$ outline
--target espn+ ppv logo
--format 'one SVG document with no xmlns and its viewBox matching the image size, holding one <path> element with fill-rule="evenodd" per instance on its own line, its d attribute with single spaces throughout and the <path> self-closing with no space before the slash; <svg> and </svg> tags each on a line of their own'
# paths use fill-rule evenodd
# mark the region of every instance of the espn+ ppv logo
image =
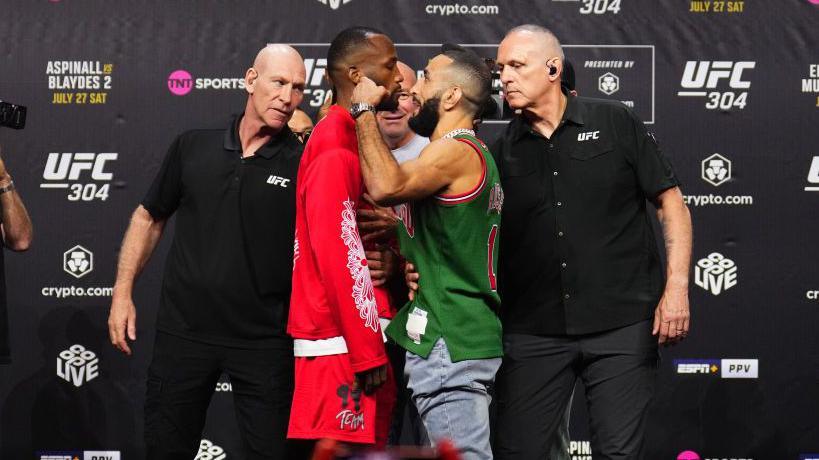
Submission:
<svg viewBox="0 0 819 460">
<path fill-rule="evenodd" d="M 743 110 L 746 106 L 748 99 L 748 91 L 752 83 L 745 79 L 744 72 L 755 68 L 755 61 L 688 61 L 684 69 L 681 81 L 682 90 L 677 93 L 679 97 L 706 97 L 705 109 L 728 111 L 735 109 Z"/>
<path fill-rule="evenodd" d="M 759 375 L 759 359 L 675 359 L 673 362 L 677 374 L 692 375 L 708 375 L 719 376 L 724 379 L 757 379 Z"/>
</svg>

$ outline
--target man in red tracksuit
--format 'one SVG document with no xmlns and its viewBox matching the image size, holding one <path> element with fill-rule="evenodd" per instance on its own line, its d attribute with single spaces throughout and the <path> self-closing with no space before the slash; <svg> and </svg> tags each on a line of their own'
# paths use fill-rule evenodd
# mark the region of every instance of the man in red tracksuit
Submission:
<svg viewBox="0 0 819 460">
<path fill-rule="evenodd" d="M 384 445 L 388 434 L 391 410 L 394 403 L 394 388 L 389 388 L 389 370 L 379 318 L 379 310 L 362 242 L 357 229 L 356 212 L 361 204 L 364 188 L 360 170 L 354 119 L 349 110 L 352 91 L 363 75 L 392 90 L 398 90 L 402 78 L 397 70 L 397 59 L 393 42 L 380 31 L 362 27 L 354 27 L 342 31 L 333 41 L 328 52 L 328 70 L 337 103 L 314 129 L 305 150 L 299 167 L 297 185 L 296 235 L 294 247 L 293 287 L 289 314 L 288 333 L 294 338 L 295 370 L 295 388 L 288 432 L 288 438 L 305 439 L 329 438 L 352 443 Z"/>
</svg>

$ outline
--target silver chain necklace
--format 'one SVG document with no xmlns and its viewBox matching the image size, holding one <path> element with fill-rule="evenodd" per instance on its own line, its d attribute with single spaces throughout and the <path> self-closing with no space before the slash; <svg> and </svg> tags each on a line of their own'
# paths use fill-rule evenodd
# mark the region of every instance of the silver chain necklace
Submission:
<svg viewBox="0 0 819 460">
<path fill-rule="evenodd" d="M 458 128 L 447 133 L 443 136 L 441 137 L 445 139 L 452 138 L 453 138 L 458 135 L 465 134 L 475 137 L 475 131 L 471 129 L 463 128 Z"/>
</svg>

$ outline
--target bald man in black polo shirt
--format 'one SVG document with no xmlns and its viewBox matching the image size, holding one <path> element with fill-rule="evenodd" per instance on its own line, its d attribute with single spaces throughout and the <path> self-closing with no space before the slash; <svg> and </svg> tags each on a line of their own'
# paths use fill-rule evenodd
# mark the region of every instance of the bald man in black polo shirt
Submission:
<svg viewBox="0 0 819 460">
<path fill-rule="evenodd" d="M 113 345 L 130 356 L 130 341 L 136 340 L 136 311 L 132 298 L 133 284 L 156 246 L 171 215 L 176 214 L 176 231 L 166 262 L 153 356 L 148 375 L 145 409 L 145 441 L 149 460 L 193 458 L 197 453 L 208 405 L 219 377 L 224 371 L 231 380 L 240 431 L 248 459 L 295 458 L 294 453 L 285 451 L 285 437 L 293 388 L 293 347 L 285 332 L 291 284 L 295 213 L 295 180 L 303 146 L 286 124 L 302 99 L 306 69 L 300 54 L 287 45 L 271 45 L 261 50 L 245 76 L 248 98 L 243 115 L 235 117 L 227 129 L 187 131 L 172 143 L 160 170 L 141 205 L 134 212 L 122 246 L 109 320 L 109 335 Z"/>
<path fill-rule="evenodd" d="M 688 283 L 691 249 L 691 221 L 672 167 L 649 132 L 632 111 L 619 102 L 577 97 L 561 90 L 564 56 L 558 39 L 549 31 L 534 24 L 513 28 L 500 44 L 497 61 L 506 99 L 511 108 L 522 110 L 491 150 L 495 154 L 505 194 L 498 272 L 504 340 L 504 360 L 497 377 L 494 451 L 497 459 L 543 459 L 560 427 L 576 381 L 580 379 L 586 387 L 594 459 L 642 459 L 645 418 L 653 392 L 659 344 L 673 343 L 686 337 L 689 327 Z M 664 233 L 667 263 L 663 268 L 646 205 L 648 200 L 654 205 Z"/>
</svg>

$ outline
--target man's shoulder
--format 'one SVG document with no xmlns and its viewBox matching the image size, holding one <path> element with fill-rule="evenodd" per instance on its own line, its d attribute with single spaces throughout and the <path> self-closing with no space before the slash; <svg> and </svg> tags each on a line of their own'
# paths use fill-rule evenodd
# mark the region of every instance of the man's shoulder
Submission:
<svg viewBox="0 0 819 460">
<path fill-rule="evenodd" d="M 313 167 L 315 165 L 331 167 L 340 167 L 349 164 L 353 164 L 358 165 L 358 156 L 356 152 L 346 146 L 331 142 L 317 142 L 313 143 L 308 143 L 304 150 L 301 160 L 302 164 Z"/>
<path fill-rule="evenodd" d="M 177 136 L 177 141 L 184 145 L 201 145 L 204 143 L 210 143 L 215 140 L 220 141 L 216 146 L 221 146 L 225 133 L 225 129 L 209 128 L 200 128 L 196 129 L 190 129 L 183 132 Z"/>
</svg>

